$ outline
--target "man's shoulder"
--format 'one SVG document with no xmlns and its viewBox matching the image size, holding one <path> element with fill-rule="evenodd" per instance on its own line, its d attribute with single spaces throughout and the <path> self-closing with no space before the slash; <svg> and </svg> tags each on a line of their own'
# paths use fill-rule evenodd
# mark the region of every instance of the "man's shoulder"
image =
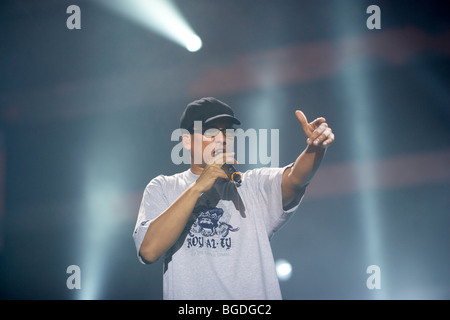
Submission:
<svg viewBox="0 0 450 320">
<path fill-rule="evenodd" d="M 255 168 L 247 170 L 244 173 L 244 175 L 249 176 L 255 177 L 257 176 L 261 176 L 275 174 L 285 170 L 287 168 L 285 167 L 257 167 L 259 168 Z"/>
<path fill-rule="evenodd" d="M 159 185 L 159 186 L 168 184 L 172 184 L 189 178 L 188 173 L 189 169 L 184 171 L 169 175 L 164 174 L 160 174 L 157 176 L 151 179 L 147 186 L 147 187 L 155 185 Z"/>
</svg>

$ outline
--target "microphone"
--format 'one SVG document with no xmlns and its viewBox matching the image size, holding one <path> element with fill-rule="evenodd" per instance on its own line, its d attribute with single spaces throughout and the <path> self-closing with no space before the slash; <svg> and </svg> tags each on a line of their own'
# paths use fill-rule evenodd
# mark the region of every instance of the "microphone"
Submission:
<svg viewBox="0 0 450 320">
<path fill-rule="evenodd" d="M 233 165 L 225 163 L 226 164 L 223 164 L 221 168 L 226 172 L 230 179 L 231 180 L 236 183 L 240 185 L 242 182 L 242 177 L 241 173 L 236 170 Z"/>
</svg>

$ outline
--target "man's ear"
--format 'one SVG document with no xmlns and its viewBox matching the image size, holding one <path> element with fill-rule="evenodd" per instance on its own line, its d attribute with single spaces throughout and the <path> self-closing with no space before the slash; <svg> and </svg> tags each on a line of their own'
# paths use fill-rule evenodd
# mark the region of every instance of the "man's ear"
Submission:
<svg viewBox="0 0 450 320">
<path fill-rule="evenodd" d="M 183 146 L 185 149 L 190 151 L 192 147 L 192 143 L 191 136 L 190 134 L 183 134 L 182 137 Z"/>
</svg>

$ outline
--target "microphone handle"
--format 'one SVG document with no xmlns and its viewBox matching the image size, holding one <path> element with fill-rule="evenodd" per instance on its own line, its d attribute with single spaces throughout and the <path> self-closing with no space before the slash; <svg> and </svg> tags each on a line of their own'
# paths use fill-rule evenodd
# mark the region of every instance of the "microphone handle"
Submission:
<svg viewBox="0 0 450 320">
<path fill-rule="evenodd" d="M 242 183 L 242 175 L 230 164 L 226 164 L 226 163 L 222 165 L 222 169 L 226 172 L 230 179 L 234 182 L 240 184 Z"/>
</svg>

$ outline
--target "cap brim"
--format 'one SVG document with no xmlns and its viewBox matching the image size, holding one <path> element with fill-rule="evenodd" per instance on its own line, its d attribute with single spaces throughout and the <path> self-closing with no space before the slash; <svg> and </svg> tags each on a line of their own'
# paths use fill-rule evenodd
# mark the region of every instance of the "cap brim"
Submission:
<svg viewBox="0 0 450 320">
<path fill-rule="evenodd" d="M 228 114 L 221 114 L 210 118 L 206 119 L 204 123 L 206 124 L 213 121 L 218 119 L 222 119 L 231 120 L 232 123 L 240 125 L 241 123 L 238 119 Z"/>
</svg>

